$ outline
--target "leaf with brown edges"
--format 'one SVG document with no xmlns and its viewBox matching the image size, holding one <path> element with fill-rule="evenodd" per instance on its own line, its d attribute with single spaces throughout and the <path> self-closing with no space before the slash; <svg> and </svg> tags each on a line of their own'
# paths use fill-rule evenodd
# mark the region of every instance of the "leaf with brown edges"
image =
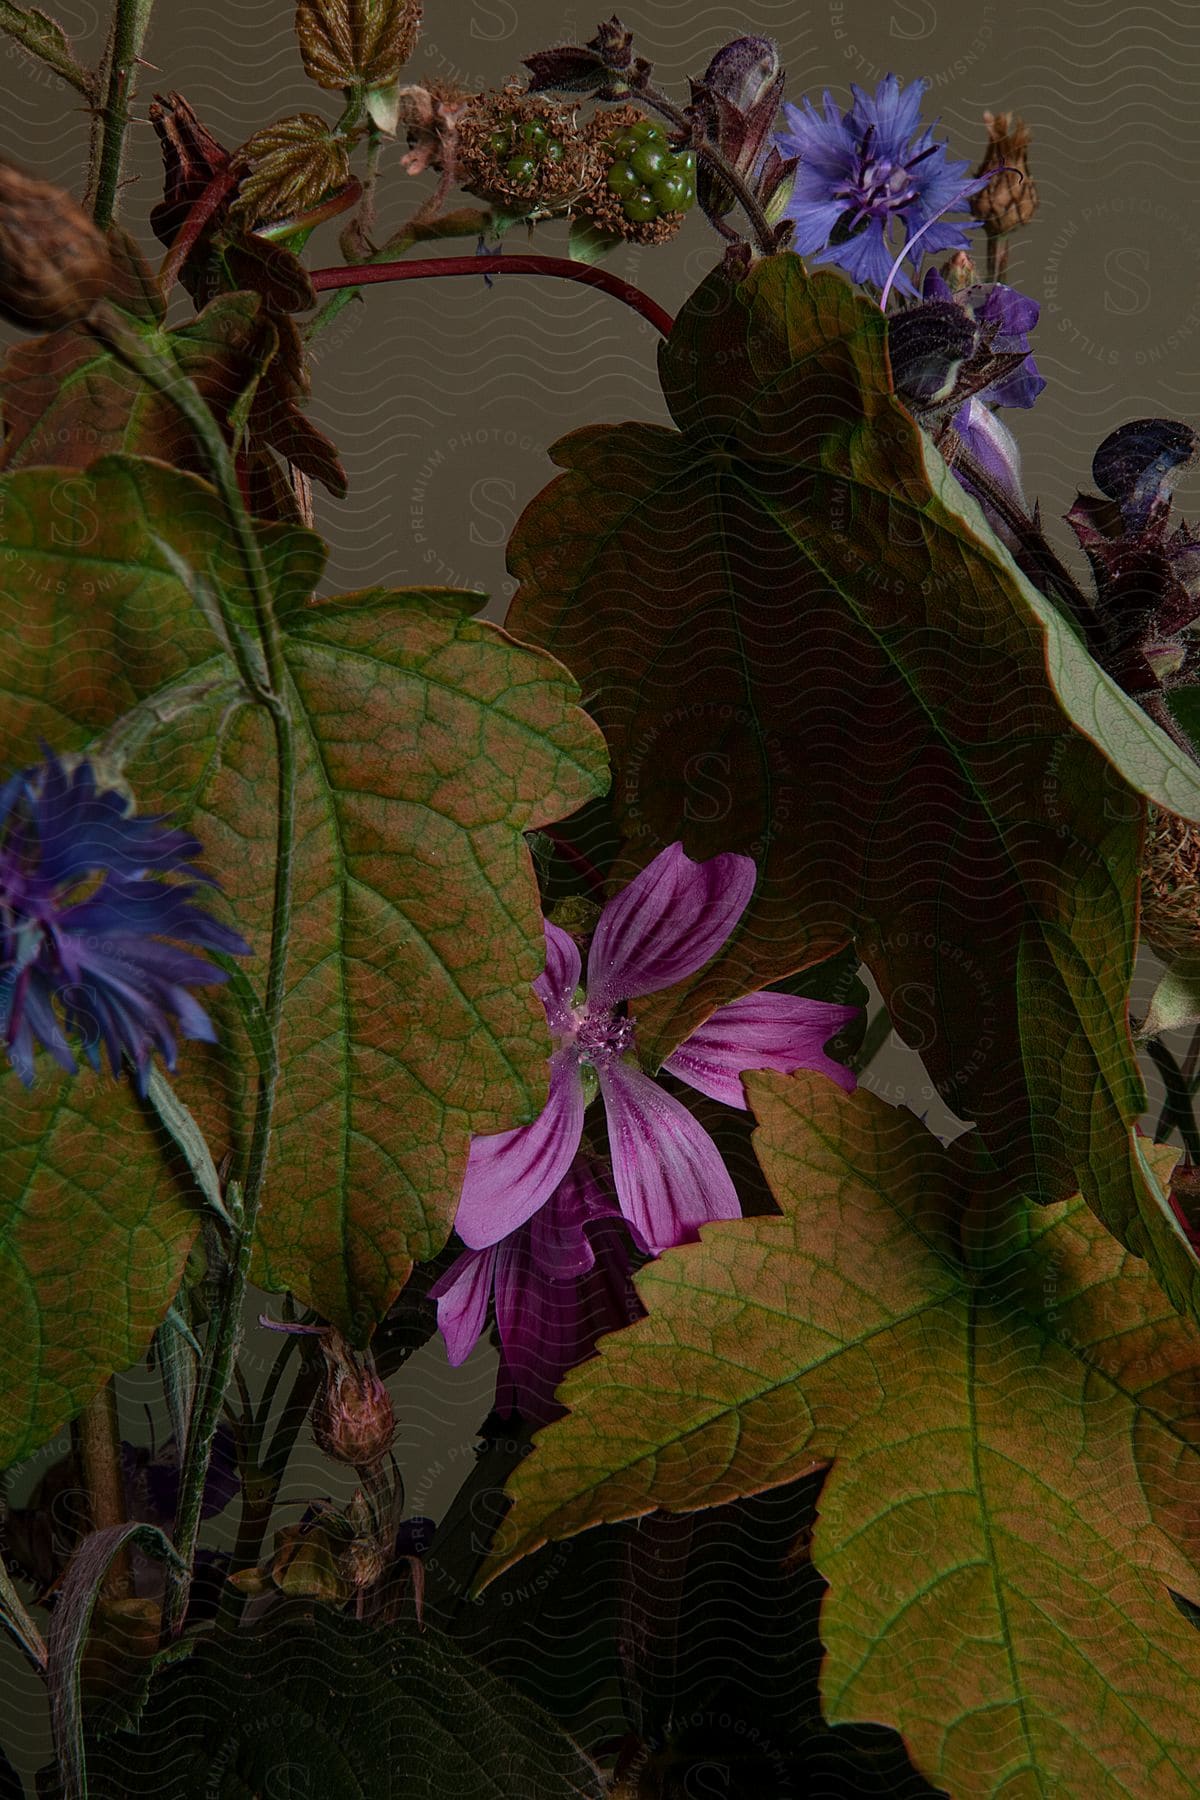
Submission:
<svg viewBox="0 0 1200 1800">
<path fill-rule="evenodd" d="M 873 1719 L 901 1730 L 922 1773 L 963 1800 L 1078 1794 L 1183 1800 L 1194 1791 L 1200 1724 L 1187 1697 L 1200 1679 L 1200 1637 L 1167 1592 L 1200 1598 L 1200 1331 L 1174 1313 L 1144 1266 L 1109 1237 L 1081 1201 L 1004 1216 L 968 1143 L 945 1153 L 918 1122 L 862 1091 L 848 1099 L 819 1076 L 746 1076 L 758 1125 L 754 1145 L 785 1216 L 708 1226 L 699 1244 L 669 1251 L 637 1278 L 647 1318 L 610 1338 L 561 1388 L 570 1413 L 543 1431 L 508 1486 L 515 1504 L 500 1531 L 492 1567 L 503 1568 L 546 1541 L 655 1509 L 695 1510 L 763 1490 L 829 1461 L 812 1556 L 829 1585 L 822 1616 L 824 1710 L 831 1723 Z"/>
</svg>

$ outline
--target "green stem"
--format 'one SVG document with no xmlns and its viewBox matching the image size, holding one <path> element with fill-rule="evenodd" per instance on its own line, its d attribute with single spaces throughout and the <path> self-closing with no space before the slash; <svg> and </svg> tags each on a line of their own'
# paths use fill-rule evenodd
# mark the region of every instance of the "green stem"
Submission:
<svg viewBox="0 0 1200 1800">
<path fill-rule="evenodd" d="M 154 0 L 116 0 L 105 61 L 106 91 L 101 113 L 100 138 L 96 168 L 93 213 L 98 229 L 106 230 L 114 216 L 124 157 L 125 139 L 135 84 L 135 65 L 139 59 L 150 21 Z"/>
<path fill-rule="evenodd" d="M 37 13 L 29 13 L 5 0 L 0 0 L 0 29 L 44 63 L 92 104 L 99 98 L 100 87 L 96 75 L 76 62 L 63 36 Z"/>
<path fill-rule="evenodd" d="M 250 693 L 269 712 L 277 745 L 278 805 L 271 938 L 264 1009 L 266 1029 L 245 1179 L 239 1205 L 233 1204 L 237 1184 L 230 1183 L 229 1202 L 236 1226 L 216 1308 L 211 1316 L 199 1378 L 197 1405 L 181 1477 L 175 1543 L 182 1567 L 169 1569 L 163 1615 L 164 1639 L 177 1637 L 185 1619 L 208 1465 L 237 1350 L 259 1207 L 266 1174 L 280 1062 L 279 1046 L 291 921 L 295 825 L 296 745 L 288 699 L 282 635 L 274 615 L 272 590 L 255 527 L 244 503 L 234 461 L 217 422 L 193 384 L 170 359 L 132 336 L 112 313 L 98 307 L 88 325 L 137 376 L 174 405 L 199 444 L 238 553 L 257 631 L 257 642 L 248 641 L 222 590 L 214 597 L 230 652 Z"/>
</svg>

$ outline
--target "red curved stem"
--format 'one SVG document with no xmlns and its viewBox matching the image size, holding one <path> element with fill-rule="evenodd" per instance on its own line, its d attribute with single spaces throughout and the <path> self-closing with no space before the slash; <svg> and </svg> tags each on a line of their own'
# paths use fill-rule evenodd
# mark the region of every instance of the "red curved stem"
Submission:
<svg viewBox="0 0 1200 1800">
<path fill-rule="evenodd" d="M 311 272 L 312 285 L 317 291 L 428 277 L 474 276 L 501 274 L 552 276 L 581 282 L 604 291 L 639 313 L 665 337 L 670 335 L 674 322 L 671 316 L 644 292 L 609 271 L 569 259 L 528 254 L 495 254 L 491 255 L 415 259 L 323 268 Z"/>
</svg>

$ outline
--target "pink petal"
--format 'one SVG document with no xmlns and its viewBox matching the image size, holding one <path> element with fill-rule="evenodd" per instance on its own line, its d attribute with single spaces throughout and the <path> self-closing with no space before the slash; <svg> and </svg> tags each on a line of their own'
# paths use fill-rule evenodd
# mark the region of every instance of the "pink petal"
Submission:
<svg viewBox="0 0 1200 1800">
<path fill-rule="evenodd" d="M 639 1069 L 614 1059 L 600 1063 L 597 1070 L 606 1111 L 614 1177 L 621 1209 L 645 1249 L 654 1252 L 695 1239 L 698 1227 L 709 1220 L 737 1218 L 742 1213 L 733 1183 L 717 1148 L 690 1112 Z"/>
<path fill-rule="evenodd" d="M 603 910 L 589 952 L 587 991 L 589 1005 L 602 1008 L 673 985 L 702 968 L 725 943 L 749 901 L 757 876 L 753 859 L 728 852 L 696 864 L 677 842 L 654 859 Z"/>
<path fill-rule="evenodd" d="M 581 962 L 579 950 L 571 937 L 547 919 L 544 923 L 546 947 L 546 964 L 544 973 L 535 979 L 533 986 L 544 1006 L 551 1031 L 556 1035 L 564 1035 L 573 1027 L 572 998 L 580 984 Z"/>
<path fill-rule="evenodd" d="M 531 1217 L 551 1195 L 568 1170 L 582 1137 L 584 1106 L 583 1085 L 573 1051 L 565 1048 L 550 1057 L 551 1080 L 548 1101 L 535 1122 L 503 1133 L 473 1137 L 455 1223 L 459 1235 L 471 1249 L 483 1249 L 499 1241 Z"/>
<path fill-rule="evenodd" d="M 437 1302 L 438 1327 L 444 1340 L 450 1365 L 457 1367 L 466 1359 L 485 1328 L 498 1251 L 494 1247 L 484 1251 L 469 1250 L 458 1258 L 450 1268 L 429 1288 L 429 1297 Z"/>
<path fill-rule="evenodd" d="M 859 1008 L 769 992 L 757 992 L 720 1008 L 666 1060 L 662 1067 L 707 1096 L 745 1111 L 747 1103 L 740 1075 L 748 1069 L 768 1069 L 788 1073 L 804 1068 L 822 1071 L 848 1092 L 857 1085 L 852 1070 L 824 1054 L 823 1045 L 858 1014 Z"/>
</svg>

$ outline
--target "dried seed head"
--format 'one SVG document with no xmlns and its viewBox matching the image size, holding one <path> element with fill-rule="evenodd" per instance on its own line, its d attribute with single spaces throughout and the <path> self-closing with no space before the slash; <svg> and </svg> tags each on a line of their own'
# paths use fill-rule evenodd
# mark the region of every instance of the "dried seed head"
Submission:
<svg viewBox="0 0 1200 1800">
<path fill-rule="evenodd" d="M 674 237 L 696 198 L 695 152 L 673 149 L 663 128 L 630 105 L 595 114 L 584 130 L 590 148 L 591 182 L 577 209 L 601 233 L 641 244 L 660 244 Z"/>
<path fill-rule="evenodd" d="M 76 202 L 62 189 L 29 176 L 8 163 L 0 162 L 0 316 L 23 328 L 47 333 L 82 320 L 110 287 L 113 275 L 106 241 Z"/>
<path fill-rule="evenodd" d="M 326 1382 L 315 1404 L 312 1419 L 313 1434 L 320 1448 L 331 1458 L 361 1468 L 378 1461 L 390 1448 L 397 1424 L 389 1394 L 377 1374 L 370 1351 L 356 1352 L 339 1332 L 331 1328 L 319 1338 L 326 1366 Z"/>
<path fill-rule="evenodd" d="M 472 98 L 458 119 L 458 180 L 462 187 L 506 212 L 550 214 L 565 211 L 587 185 L 589 146 L 571 111 L 547 99 L 510 86 L 498 93 L 484 93 Z"/>
<path fill-rule="evenodd" d="M 970 200 L 971 211 L 983 224 L 989 237 L 999 237 L 1030 223 L 1038 207 L 1038 191 L 1028 172 L 1028 155 L 1031 133 L 1024 121 L 1014 114 L 984 112 L 984 121 L 989 131 L 989 142 L 975 176 L 997 171 L 994 179 Z"/>
<path fill-rule="evenodd" d="M 1151 806 L 1148 813 L 1146 845 L 1141 882 L 1141 932 L 1154 949 L 1168 959 L 1200 949 L 1200 828 L 1166 811 Z"/>
</svg>

